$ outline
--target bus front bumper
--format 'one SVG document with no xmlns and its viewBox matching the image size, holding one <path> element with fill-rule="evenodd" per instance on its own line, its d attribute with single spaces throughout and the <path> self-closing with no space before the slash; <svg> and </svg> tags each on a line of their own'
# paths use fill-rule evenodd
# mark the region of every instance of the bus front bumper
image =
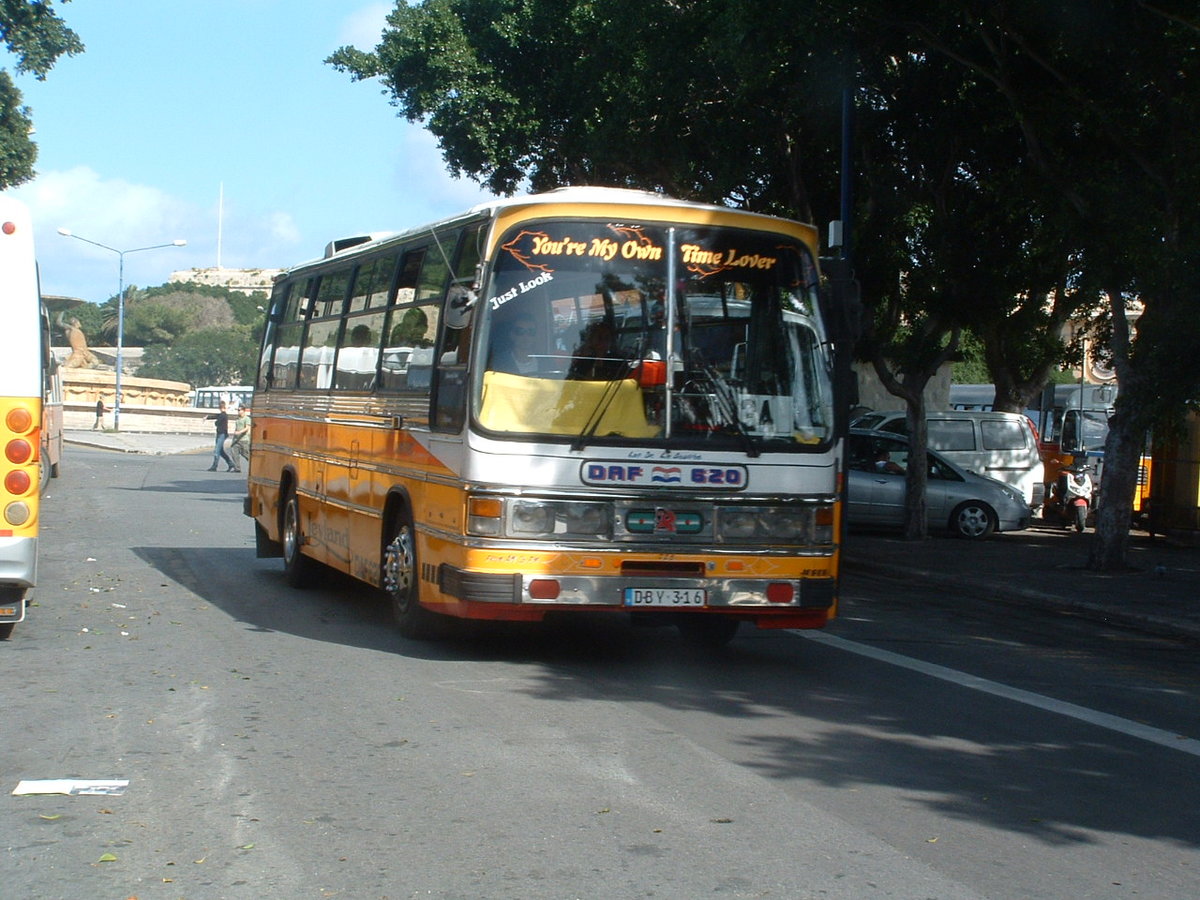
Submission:
<svg viewBox="0 0 1200 900">
<path fill-rule="evenodd" d="M 802 627 L 816 616 L 823 620 L 831 615 L 836 603 L 837 583 L 835 578 L 776 579 L 754 578 L 675 578 L 471 573 L 445 564 L 439 568 L 439 590 L 465 605 L 507 606 L 525 610 L 533 619 L 552 609 L 623 609 L 630 612 L 695 614 L 714 613 L 738 614 L 756 620 L 761 628 L 768 619 L 781 618 L 780 627 Z M 795 623 L 781 622 L 790 617 Z"/>
</svg>

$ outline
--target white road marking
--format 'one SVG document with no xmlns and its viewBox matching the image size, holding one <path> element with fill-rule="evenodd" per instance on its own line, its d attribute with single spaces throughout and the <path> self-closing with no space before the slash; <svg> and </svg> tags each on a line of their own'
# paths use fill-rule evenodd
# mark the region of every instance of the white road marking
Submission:
<svg viewBox="0 0 1200 900">
<path fill-rule="evenodd" d="M 951 683 L 1024 704 L 1196 756 L 1200 756 L 1200 741 L 1192 738 L 1102 712 L 1013 687 L 936 664 L 930 663 L 821 632 L 805 630 L 792 632 L 802 637 L 845 651 L 900 667 Z"/>
</svg>

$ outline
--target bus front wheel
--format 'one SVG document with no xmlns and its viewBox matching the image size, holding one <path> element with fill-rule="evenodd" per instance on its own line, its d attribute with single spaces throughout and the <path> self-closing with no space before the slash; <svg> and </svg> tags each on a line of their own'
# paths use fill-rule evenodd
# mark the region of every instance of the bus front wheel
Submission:
<svg viewBox="0 0 1200 900">
<path fill-rule="evenodd" d="M 26 591 L 24 587 L 4 586 L 0 588 L 0 601 L 7 605 L 24 604 Z M 0 623 L 0 641 L 9 640 L 15 628 L 16 622 Z"/>
<path fill-rule="evenodd" d="M 384 590 L 390 600 L 394 619 L 402 636 L 409 639 L 422 640 L 437 637 L 441 632 L 441 617 L 421 606 L 419 598 L 418 569 L 414 527 L 406 517 L 393 527 L 392 536 L 384 548 L 382 582 Z"/>
</svg>

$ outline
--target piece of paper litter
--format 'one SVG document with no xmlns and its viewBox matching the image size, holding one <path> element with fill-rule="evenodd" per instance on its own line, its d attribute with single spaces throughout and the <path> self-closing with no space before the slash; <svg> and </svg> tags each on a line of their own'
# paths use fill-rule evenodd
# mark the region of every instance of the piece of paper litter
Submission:
<svg viewBox="0 0 1200 900">
<path fill-rule="evenodd" d="M 31 795 L 60 794 L 76 796 L 85 795 L 103 795 L 114 796 L 123 794 L 129 783 L 127 780 L 63 779 L 46 779 L 42 780 L 21 780 L 11 794 L 16 795 Z"/>
</svg>

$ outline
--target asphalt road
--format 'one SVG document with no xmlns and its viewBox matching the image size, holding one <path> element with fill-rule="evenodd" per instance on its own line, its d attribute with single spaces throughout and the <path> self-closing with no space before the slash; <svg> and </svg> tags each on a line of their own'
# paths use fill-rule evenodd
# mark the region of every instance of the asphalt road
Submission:
<svg viewBox="0 0 1200 900">
<path fill-rule="evenodd" d="M 239 476 L 207 472 L 205 455 L 149 457 L 73 448 L 44 506 L 40 583 L 28 619 L 0 649 L 5 701 L 0 780 L 0 895 L 6 898 L 693 898 L 699 896 L 801 898 L 1178 898 L 1200 894 L 1200 670 L 1193 648 L 1036 610 L 1021 612 L 886 579 L 847 578 L 842 619 L 820 635 L 750 631 L 718 655 L 696 652 L 669 630 L 636 630 L 605 616 L 538 627 L 474 627 L 447 643 L 419 644 L 399 639 L 374 592 L 335 576 L 308 592 L 287 589 L 277 560 L 256 561 Z M 119 796 L 11 796 L 19 780 L 68 777 L 129 780 Z"/>
</svg>

